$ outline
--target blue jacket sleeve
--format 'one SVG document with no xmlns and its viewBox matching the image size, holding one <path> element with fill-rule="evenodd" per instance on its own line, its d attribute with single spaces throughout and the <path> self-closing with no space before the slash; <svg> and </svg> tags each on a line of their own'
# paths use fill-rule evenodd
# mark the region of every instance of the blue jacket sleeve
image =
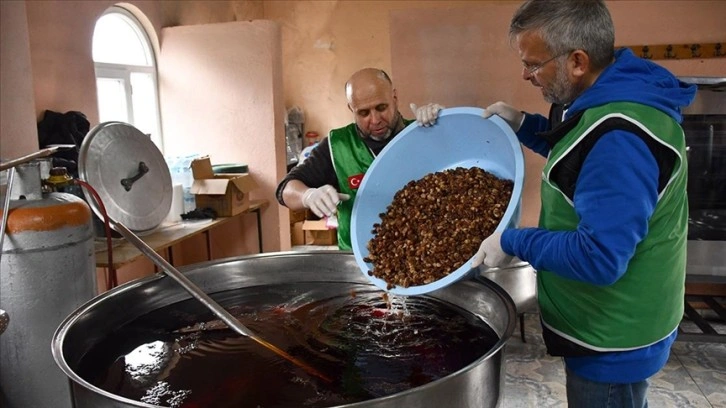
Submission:
<svg viewBox="0 0 726 408">
<path fill-rule="evenodd" d="M 648 233 L 648 224 L 658 200 L 658 167 L 654 157 L 642 140 L 633 134 L 622 131 L 611 131 L 601 137 L 585 160 L 575 187 L 574 207 L 580 221 L 575 231 L 551 231 L 539 228 L 512 229 L 504 231 L 500 242 L 504 251 L 530 263 L 537 270 L 547 270 L 567 278 L 599 285 L 609 285 L 618 280 L 624 273 L 637 245 Z"/>
<path fill-rule="evenodd" d="M 536 133 L 546 131 L 548 128 L 548 119 L 541 115 L 525 113 L 525 116 L 522 124 L 516 133 L 517 137 L 522 144 L 533 151 L 545 157 L 547 157 L 550 150 L 549 146 L 545 140 L 537 136 Z"/>
</svg>

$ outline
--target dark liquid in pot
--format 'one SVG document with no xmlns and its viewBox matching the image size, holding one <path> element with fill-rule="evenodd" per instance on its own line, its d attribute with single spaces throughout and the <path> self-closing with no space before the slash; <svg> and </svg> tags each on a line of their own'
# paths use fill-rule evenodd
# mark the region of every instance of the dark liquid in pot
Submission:
<svg viewBox="0 0 726 408">
<path fill-rule="evenodd" d="M 113 394 L 150 404 L 184 408 L 223 408 L 328 407 L 372 399 L 410 389 L 446 376 L 470 364 L 488 352 L 499 339 L 492 329 L 477 316 L 456 306 L 430 297 L 388 298 L 382 292 L 365 285 L 331 282 L 286 284 L 251 287 L 217 294 L 213 297 L 249 328 L 261 337 L 334 380 L 330 384 L 314 377 L 253 341 L 235 333 L 219 322 L 194 299 L 158 309 L 123 326 L 92 348 L 79 364 L 77 373 L 89 382 Z"/>
</svg>

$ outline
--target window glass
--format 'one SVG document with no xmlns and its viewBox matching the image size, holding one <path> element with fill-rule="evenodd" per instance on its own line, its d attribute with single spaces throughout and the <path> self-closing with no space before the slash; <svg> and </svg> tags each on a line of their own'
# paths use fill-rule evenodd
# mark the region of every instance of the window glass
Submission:
<svg viewBox="0 0 726 408">
<path fill-rule="evenodd" d="M 153 65 L 147 41 L 140 29 L 129 17 L 119 13 L 106 13 L 97 22 L 94 30 L 93 43 L 93 58 L 95 62 L 99 62 L 119 64 L 149 66 Z"/>
<path fill-rule="evenodd" d="M 135 126 L 145 134 L 154 134 L 157 121 L 155 103 L 156 99 L 155 84 L 153 77 L 150 73 L 131 73 L 130 79 L 132 88 L 134 91 L 132 95 L 132 103 L 134 115 L 134 120 Z"/>
<path fill-rule="evenodd" d="M 123 79 L 109 78 L 97 78 L 96 82 L 97 84 L 99 115 L 100 122 L 115 121 L 129 122 L 126 100 L 126 96 L 125 85 Z"/>
</svg>

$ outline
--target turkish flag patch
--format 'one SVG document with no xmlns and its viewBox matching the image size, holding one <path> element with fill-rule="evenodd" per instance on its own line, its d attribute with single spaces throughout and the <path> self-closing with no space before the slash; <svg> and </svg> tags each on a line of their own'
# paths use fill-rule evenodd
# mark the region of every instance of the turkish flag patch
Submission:
<svg viewBox="0 0 726 408">
<path fill-rule="evenodd" d="M 364 174 L 359 174 L 352 176 L 348 177 L 348 184 L 350 189 L 353 190 L 357 190 L 359 187 L 362 181 Z"/>
</svg>

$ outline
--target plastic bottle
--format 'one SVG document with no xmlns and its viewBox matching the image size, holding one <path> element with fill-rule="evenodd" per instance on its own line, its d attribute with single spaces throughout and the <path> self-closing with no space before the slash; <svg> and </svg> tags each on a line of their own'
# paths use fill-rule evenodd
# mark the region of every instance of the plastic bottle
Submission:
<svg viewBox="0 0 726 408">
<path fill-rule="evenodd" d="M 313 131 L 309 131 L 305 133 L 305 138 L 306 146 L 311 146 L 315 145 L 318 141 L 318 133 Z"/>
</svg>

